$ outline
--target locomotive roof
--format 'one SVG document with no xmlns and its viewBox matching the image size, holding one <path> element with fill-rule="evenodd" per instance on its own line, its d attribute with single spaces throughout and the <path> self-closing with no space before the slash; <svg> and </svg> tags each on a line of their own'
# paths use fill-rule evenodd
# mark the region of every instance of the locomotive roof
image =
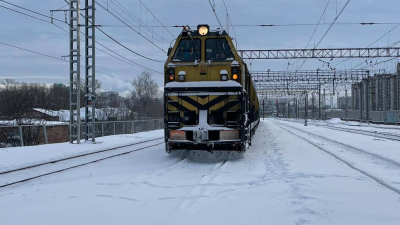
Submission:
<svg viewBox="0 0 400 225">
<path fill-rule="evenodd" d="M 198 31 L 196 30 L 192 30 L 190 31 L 182 31 L 180 35 L 180 37 L 188 37 L 188 33 L 186 32 L 190 32 L 192 37 L 198 37 L 217 36 L 229 36 L 225 30 L 214 30 L 210 31 L 205 35 L 200 35 Z"/>
</svg>

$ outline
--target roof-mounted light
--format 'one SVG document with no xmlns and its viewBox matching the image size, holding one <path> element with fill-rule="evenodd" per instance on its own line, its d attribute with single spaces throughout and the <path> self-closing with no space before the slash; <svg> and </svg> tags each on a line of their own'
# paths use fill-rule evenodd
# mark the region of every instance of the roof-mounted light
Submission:
<svg viewBox="0 0 400 225">
<path fill-rule="evenodd" d="M 209 26 L 207 25 L 199 25 L 197 31 L 198 29 L 198 33 L 203 36 L 207 35 L 209 31 Z"/>
</svg>

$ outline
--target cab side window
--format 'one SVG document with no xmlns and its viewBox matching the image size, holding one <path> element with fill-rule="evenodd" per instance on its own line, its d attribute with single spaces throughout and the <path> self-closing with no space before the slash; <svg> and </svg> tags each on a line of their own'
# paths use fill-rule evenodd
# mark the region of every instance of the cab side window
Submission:
<svg viewBox="0 0 400 225">
<path fill-rule="evenodd" d="M 198 60 L 202 59 L 200 54 L 201 50 L 200 43 L 201 43 L 200 39 L 192 39 L 194 40 L 188 39 L 182 39 L 179 44 L 177 50 L 176 50 L 172 59 L 173 62 L 195 62 L 193 61 Z"/>
<path fill-rule="evenodd" d="M 231 49 L 228 44 L 226 39 L 224 38 L 210 38 L 206 40 L 206 60 L 217 61 L 232 61 L 234 60 L 234 56 Z"/>
</svg>

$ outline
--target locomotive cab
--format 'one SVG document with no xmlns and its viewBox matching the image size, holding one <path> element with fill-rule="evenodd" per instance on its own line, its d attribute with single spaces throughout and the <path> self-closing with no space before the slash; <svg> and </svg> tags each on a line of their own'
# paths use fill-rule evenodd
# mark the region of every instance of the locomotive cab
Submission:
<svg viewBox="0 0 400 225">
<path fill-rule="evenodd" d="M 199 25 L 197 30 L 192 30 L 188 27 L 184 27 L 182 32 L 177 39 L 174 46 L 169 50 L 168 59 L 164 66 L 165 76 L 164 98 L 165 102 L 165 138 L 167 153 L 177 149 L 210 150 L 244 151 L 251 140 L 251 135 L 258 123 L 258 100 L 254 90 L 250 75 L 246 65 L 237 53 L 231 38 L 224 30 L 210 31 L 208 25 Z"/>
</svg>

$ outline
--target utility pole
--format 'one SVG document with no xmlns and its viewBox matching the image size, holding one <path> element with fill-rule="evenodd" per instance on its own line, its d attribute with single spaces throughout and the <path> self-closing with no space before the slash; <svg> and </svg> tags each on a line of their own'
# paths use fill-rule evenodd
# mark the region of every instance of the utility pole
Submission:
<svg viewBox="0 0 400 225">
<path fill-rule="evenodd" d="M 315 106 L 314 108 L 315 104 L 315 96 L 313 92 L 312 95 L 312 119 L 316 118 L 315 117 Z"/>
<path fill-rule="evenodd" d="M 326 120 L 325 110 L 326 106 L 326 96 L 325 87 L 323 90 L 323 119 Z"/>
<path fill-rule="evenodd" d="M 96 89 L 95 74 L 95 0 L 85 0 L 85 38 L 85 87 L 86 91 L 85 98 L 85 116 L 86 134 L 85 139 L 86 141 L 91 138 L 92 142 L 95 143 L 95 128 L 96 114 L 95 110 L 96 102 L 95 87 Z"/>
<path fill-rule="evenodd" d="M 305 122 L 304 126 L 307 126 L 308 114 L 308 92 L 306 92 L 305 95 Z"/>
<path fill-rule="evenodd" d="M 319 103 L 318 101 L 319 107 L 318 105 L 319 109 L 319 120 L 323 119 L 322 118 L 322 117 L 321 113 L 322 115 L 321 110 L 321 86 L 320 84 L 318 91 L 318 99 Z"/>
<path fill-rule="evenodd" d="M 276 102 L 276 106 L 277 114 L 277 118 L 279 118 L 279 109 L 278 105 L 279 103 L 277 99 Z"/>
<path fill-rule="evenodd" d="M 80 0 L 70 0 L 69 16 L 70 33 L 69 31 L 70 53 L 69 55 L 70 59 L 70 121 L 69 125 L 70 133 L 70 143 L 74 143 L 75 139 L 77 144 L 80 144 L 81 132 L 81 127 L 80 108 L 81 104 L 80 99 L 81 92 L 80 77 L 80 17 Z"/>
<path fill-rule="evenodd" d="M 265 117 L 265 107 L 264 109 L 265 103 L 265 99 L 263 99 L 263 104 L 262 102 L 263 108 L 263 121 Z"/>
<path fill-rule="evenodd" d="M 349 111 L 348 104 L 348 95 L 347 86 L 345 89 L 345 107 L 346 117 L 346 121 L 348 121 L 348 109 Z"/>
<path fill-rule="evenodd" d="M 387 122 L 387 103 L 388 95 L 387 97 L 388 91 L 388 79 L 385 75 L 383 78 L 383 102 L 384 118 L 384 123 L 386 126 Z"/>
</svg>

